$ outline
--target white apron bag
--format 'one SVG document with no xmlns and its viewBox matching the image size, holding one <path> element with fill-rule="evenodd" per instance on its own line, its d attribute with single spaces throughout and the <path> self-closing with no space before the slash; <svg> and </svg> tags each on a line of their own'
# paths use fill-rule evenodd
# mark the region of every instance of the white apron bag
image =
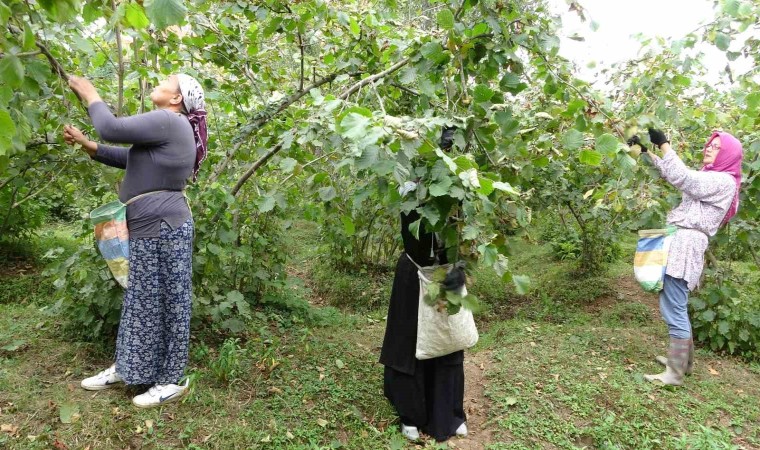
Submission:
<svg viewBox="0 0 760 450">
<path fill-rule="evenodd" d="M 430 359 L 446 355 L 472 347 L 477 343 L 479 336 L 472 312 L 462 306 L 457 314 L 449 315 L 445 310 L 441 312 L 434 306 L 428 305 L 424 299 L 427 292 L 427 286 L 434 281 L 430 279 L 437 268 L 450 266 L 451 265 L 422 267 L 417 264 L 407 254 L 408 259 L 418 268 L 419 288 L 419 305 L 417 323 L 417 336 L 415 357 L 420 360 Z M 466 287 L 462 286 L 462 295 L 467 295 Z"/>
</svg>

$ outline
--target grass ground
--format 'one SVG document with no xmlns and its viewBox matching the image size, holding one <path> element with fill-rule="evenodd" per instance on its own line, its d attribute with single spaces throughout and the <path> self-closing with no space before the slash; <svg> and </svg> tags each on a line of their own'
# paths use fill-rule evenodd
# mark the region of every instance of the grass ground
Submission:
<svg viewBox="0 0 760 450">
<path fill-rule="evenodd" d="M 123 389 L 94 393 L 80 390 L 79 379 L 109 365 L 110 349 L 62 337 L 60 321 L 40 309 L 52 301 L 52 288 L 40 272 L 47 249 L 62 244 L 69 251 L 75 246 L 61 229 L 49 229 L 34 245 L 31 258 L 5 256 L 0 282 L 0 448 L 26 449 L 69 448 L 239 448 L 348 449 L 415 448 L 399 435 L 393 412 L 382 395 L 382 367 L 376 363 L 384 327 L 384 307 L 391 275 L 381 273 L 354 277 L 342 274 L 328 275 L 330 269 L 315 263 L 315 246 L 297 245 L 315 238 L 313 230 L 302 226 L 290 246 L 293 295 L 308 298 L 321 306 L 355 298 L 363 307 L 339 312 L 319 326 L 297 320 L 284 327 L 265 316 L 256 318 L 246 343 L 231 339 L 213 346 L 196 333 L 192 344 L 189 371 L 194 389 L 181 403 L 154 410 L 138 410 L 130 402 L 131 393 Z M 656 298 L 641 293 L 625 274 L 629 270 L 624 261 L 612 268 L 608 276 L 582 281 L 573 278 L 566 264 L 553 262 L 546 247 L 516 243 L 512 264 L 533 277 L 531 296 L 519 297 L 487 270 L 477 274 L 473 289 L 489 307 L 480 317 L 481 341 L 467 356 L 465 402 L 472 434 L 466 439 L 453 439 L 449 444 L 419 443 L 416 448 L 511 449 L 534 448 L 760 448 L 760 366 L 698 350 L 696 372 L 680 390 L 646 384 L 641 374 L 659 370 L 652 357 L 665 349 L 666 332 L 656 313 Z"/>
</svg>

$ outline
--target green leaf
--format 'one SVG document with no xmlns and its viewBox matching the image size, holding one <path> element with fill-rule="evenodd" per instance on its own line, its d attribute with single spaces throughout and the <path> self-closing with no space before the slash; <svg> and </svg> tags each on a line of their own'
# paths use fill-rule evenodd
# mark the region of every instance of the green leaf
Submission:
<svg viewBox="0 0 760 450">
<path fill-rule="evenodd" d="M 370 123 L 370 119 L 367 117 L 356 112 L 350 112 L 340 121 L 341 134 L 343 137 L 354 140 L 358 140 L 367 134 L 367 128 Z"/>
<path fill-rule="evenodd" d="M 6 54 L 0 61 L 0 80 L 6 83 L 13 88 L 18 88 L 24 80 L 24 68 L 19 58 L 11 54 Z"/>
<path fill-rule="evenodd" d="M 486 178 L 478 177 L 478 181 L 480 186 L 476 191 L 481 194 L 487 196 L 491 194 L 494 190 L 493 184 L 494 184 L 493 180 Z"/>
<path fill-rule="evenodd" d="M 468 293 L 467 295 L 461 298 L 461 304 L 464 308 L 473 312 L 478 312 L 480 309 L 480 304 L 478 299 L 474 294 Z"/>
<path fill-rule="evenodd" d="M 724 0 L 723 5 L 723 11 L 727 14 L 733 17 L 737 17 L 739 12 L 740 4 L 740 0 Z"/>
<path fill-rule="evenodd" d="M 12 12 L 9 7 L 5 5 L 4 1 L 0 1 L 0 23 L 7 23 L 9 19 L 11 16 Z"/>
<path fill-rule="evenodd" d="M 63 403 L 59 408 L 59 418 L 62 423 L 67 424 L 71 424 L 79 418 L 79 409 L 78 405 L 70 403 Z"/>
<path fill-rule="evenodd" d="M 436 197 L 447 195 L 452 184 L 452 181 L 450 177 L 446 177 L 441 179 L 437 182 L 430 185 L 429 188 L 429 192 L 431 196 Z"/>
<path fill-rule="evenodd" d="M 493 181 L 493 188 L 513 195 L 519 195 L 519 192 L 512 187 L 509 183 L 499 181 L 495 181 L 494 183 Z"/>
<path fill-rule="evenodd" d="M 584 149 L 580 151 L 579 155 L 579 159 L 581 163 L 588 165 L 595 166 L 599 166 L 602 161 L 602 157 L 601 153 L 597 152 L 597 151 Z"/>
<path fill-rule="evenodd" d="M 673 77 L 673 81 L 676 85 L 684 87 L 689 87 L 691 84 L 691 79 L 688 77 L 678 74 Z"/>
<path fill-rule="evenodd" d="M 440 43 L 436 41 L 431 41 L 422 46 L 420 50 L 423 56 L 427 59 L 435 63 L 441 63 L 446 59 L 446 55 L 443 53 L 443 49 Z"/>
<path fill-rule="evenodd" d="M 245 322 L 244 322 L 238 318 L 232 317 L 225 320 L 221 323 L 222 328 L 226 329 L 233 333 L 239 333 L 245 330 L 246 328 Z"/>
<path fill-rule="evenodd" d="M 289 158 L 285 158 L 280 161 L 280 166 L 281 170 L 285 173 L 291 173 L 294 169 L 298 163 L 295 159 L 288 157 Z"/>
<path fill-rule="evenodd" d="M 421 223 L 421 219 L 418 219 L 418 220 L 410 224 L 409 223 L 408 229 L 413 236 L 417 239 L 419 240 L 419 230 Z"/>
<path fill-rule="evenodd" d="M 476 226 L 472 225 L 467 225 L 463 228 L 462 233 L 462 239 L 465 240 L 474 240 L 478 237 L 479 233 L 479 229 Z"/>
<path fill-rule="evenodd" d="M 722 51 L 727 51 L 730 45 L 731 41 L 731 37 L 724 33 L 717 33 L 715 39 L 715 43 L 716 47 Z"/>
<path fill-rule="evenodd" d="M 75 48 L 86 54 L 92 54 L 94 51 L 92 43 L 87 39 L 81 36 L 77 35 L 72 35 L 70 38 Z"/>
<path fill-rule="evenodd" d="M 489 101 L 494 95 L 494 91 L 488 86 L 483 84 L 480 84 L 475 87 L 473 94 L 473 97 L 476 102 L 480 103 Z"/>
<path fill-rule="evenodd" d="M 437 208 L 432 205 L 428 204 L 423 207 L 418 209 L 422 217 L 426 219 L 431 226 L 435 226 L 440 219 L 440 213 Z"/>
<path fill-rule="evenodd" d="M 337 195 L 337 193 L 333 186 L 329 186 L 327 187 L 319 188 L 318 193 L 322 201 L 327 202 L 333 200 Z"/>
<path fill-rule="evenodd" d="M 235 305 L 240 315 L 246 318 L 251 318 L 251 313 L 250 306 L 245 299 L 244 295 L 237 290 L 234 290 L 227 293 L 226 297 L 228 302 Z"/>
<path fill-rule="evenodd" d="M 460 305 L 462 302 L 463 296 L 459 295 L 458 293 L 454 291 L 446 290 L 445 292 L 446 300 L 450 303 L 456 305 Z"/>
<path fill-rule="evenodd" d="M 149 27 L 150 21 L 146 15 L 143 7 L 136 3 L 131 2 L 126 5 L 125 12 L 125 16 L 127 24 L 131 27 L 135 29 L 144 29 Z"/>
<path fill-rule="evenodd" d="M 579 131 L 574 129 L 570 129 L 562 138 L 562 145 L 568 150 L 575 150 L 579 148 L 583 145 L 584 141 L 584 135 Z"/>
<path fill-rule="evenodd" d="M 499 254 L 496 262 L 493 267 L 496 273 L 502 280 L 505 274 L 509 273 L 509 259 L 505 256 L 503 254 Z"/>
<path fill-rule="evenodd" d="M 719 322 L 718 329 L 719 333 L 723 335 L 723 336 L 727 336 L 728 335 L 730 331 L 730 327 L 728 322 L 724 320 L 723 320 Z"/>
<path fill-rule="evenodd" d="M 618 147 L 618 141 L 616 137 L 608 133 L 606 133 L 601 135 L 596 138 L 596 143 L 595 147 L 597 151 L 607 155 L 615 153 Z"/>
<path fill-rule="evenodd" d="M 258 206 L 259 212 L 264 213 L 270 212 L 274 209 L 275 205 L 275 197 L 266 195 L 268 196 L 262 196 L 257 199 L 256 203 Z"/>
<path fill-rule="evenodd" d="M 76 16 L 80 9 L 80 5 L 78 0 L 38 0 L 38 2 L 56 21 L 61 22 L 65 21 Z"/>
<path fill-rule="evenodd" d="M 746 98 L 747 108 L 751 111 L 753 111 L 757 109 L 760 104 L 760 92 L 754 92 L 749 94 L 748 94 Z"/>
<path fill-rule="evenodd" d="M 488 244 L 486 245 L 479 245 L 478 249 L 483 256 L 483 264 L 489 267 L 493 266 L 498 260 L 498 250 L 496 246 L 492 244 Z"/>
<path fill-rule="evenodd" d="M 36 49 L 36 39 L 28 23 L 24 23 L 24 34 L 22 47 L 24 51 L 31 51 Z"/>
<path fill-rule="evenodd" d="M 363 170 L 373 166 L 378 160 L 379 156 L 379 148 L 373 144 L 362 149 L 362 155 L 355 160 L 356 168 L 360 170 Z"/>
<path fill-rule="evenodd" d="M 521 82 L 519 75 L 509 72 L 507 72 L 501 79 L 499 84 L 501 89 L 512 94 L 517 94 L 528 87 L 525 83 Z"/>
<path fill-rule="evenodd" d="M 187 13 L 187 9 L 183 0 L 145 0 L 144 5 L 147 16 L 157 28 L 162 29 L 172 25 L 176 25 L 183 22 Z"/>
<path fill-rule="evenodd" d="M 448 9 L 442 9 L 437 15 L 437 22 L 440 27 L 447 30 L 450 30 L 454 28 L 455 20 L 454 14 Z"/>
<path fill-rule="evenodd" d="M 361 34 L 361 28 L 358 22 L 352 17 L 351 16 L 349 23 L 349 28 L 351 33 L 355 39 L 359 38 Z"/>
<path fill-rule="evenodd" d="M 715 319 L 716 315 L 714 311 L 710 309 L 703 311 L 702 315 L 702 319 L 707 322 L 711 322 Z"/>
<path fill-rule="evenodd" d="M 399 81 L 403 84 L 407 85 L 411 84 L 415 82 L 417 78 L 417 69 L 412 66 L 406 66 L 400 73 Z"/>
<path fill-rule="evenodd" d="M 8 352 L 14 352 L 18 350 L 23 347 L 26 343 L 26 341 L 24 340 L 15 340 L 10 343 L 2 347 L 0 347 L 0 351 L 1 350 Z"/>
<path fill-rule="evenodd" d="M 425 297 L 425 302 L 430 306 L 434 305 L 438 298 L 440 294 L 440 285 L 435 282 L 427 284 L 426 291 L 427 289 L 427 293 Z"/>
<path fill-rule="evenodd" d="M 490 28 L 487 23 L 483 22 L 479 23 L 473 28 L 471 32 L 471 36 L 478 36 L 487 33 Z"/>
<path fill-rule="evenodd" d="M 344 226 L 344 232 L 347 236 L 352 237 L 355 233 L 355 226 L 350 216 L 345 215 L 341 217 L 341 220 Z"/>
<path fill-rule="evenodd" d="M 530 277 L 523 275 L 513 275 L 512 280 L 515 287 L 516 291 L 519 295 L 526 295 L 530 288 Z"/>
<path fill-rule="evenodd" d="M 8 150 L 12 149 L 12 139 L 16 132 L 16 127 L 8 111 L 4 109 L 0 108 L 0 156 L 4 155 Z"/>
</svg>

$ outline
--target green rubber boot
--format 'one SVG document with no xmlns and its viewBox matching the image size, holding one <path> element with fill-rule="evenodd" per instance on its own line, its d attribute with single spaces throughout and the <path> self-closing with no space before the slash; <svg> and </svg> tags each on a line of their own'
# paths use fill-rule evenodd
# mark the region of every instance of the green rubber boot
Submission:
<svg viewBox="0 0 760 450">
<path fill-rule="evenodd" d="M 658 381 L 666 385 L 670 385 L 679 386 L 683 384 L 683 378 L 687 370 L 691 345 L 690 346 L 691 339 L 682 339 L 670 338 L 669 352 L 666 364 L 666 370 L 660 374 L 652 375 L 644 375 L 644 378 L 652 382 Z"/>
</svg>

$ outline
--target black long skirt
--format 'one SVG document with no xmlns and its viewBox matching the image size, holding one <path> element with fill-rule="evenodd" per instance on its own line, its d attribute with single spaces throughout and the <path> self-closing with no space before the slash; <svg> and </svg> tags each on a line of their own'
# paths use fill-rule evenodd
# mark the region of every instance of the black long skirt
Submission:
<svg viewBox="0 0 760 450">
<path fill-rule="evenodd" d="M 398 262 L 392 290 L 385 337 L 381 354 L 380 362 L 385 365 L 384 376 L 384 393 L 396 410 L 402 423 L 408 426 L 415 426 L 421 431 L 439 441 L 444 441 L 455 435 L 456 429 L 467 420 L 463 407 L 464 387 L 464 353 L 461 351 L 440 357 L 427 360 L 417 360 L 415 356 L 419 285 L 416 268 L 403 253 Z"/>
</svg>

